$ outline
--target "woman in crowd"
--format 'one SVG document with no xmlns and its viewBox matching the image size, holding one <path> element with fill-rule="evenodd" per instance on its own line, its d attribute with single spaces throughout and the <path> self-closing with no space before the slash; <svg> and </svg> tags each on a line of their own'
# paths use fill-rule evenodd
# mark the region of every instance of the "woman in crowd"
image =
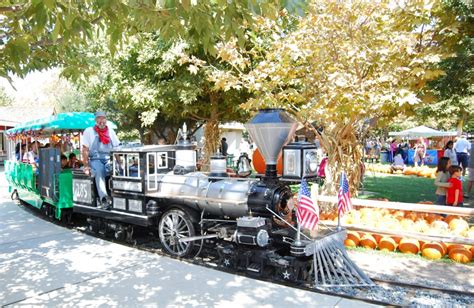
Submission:
<svg viewBox="0 0 474 308">
<path fill-rule="evenodd" d="M 453 147 L 454 147 L 454 145 L 453 141 L 448 141 L 446 144 L 444 153 L 443 157 L 448 157 L 451 161 L 451 165 L 457 166 L 458 165 L 457 156 L 455 151 Z"/>
<path fill-rule="evenodd" d="M 447 189 L 451 187 L 452 184 L 447 181 L 452 177 L 448 171 L 451 164 L 450 158 L 446 157 L 441 157 L 438 163 L 436 174 L 436 178 L 434 183 L 437 188 L 436 191 L 436 205 L 446 205 L 446 199 Z"/>
<path fill-rule="evenodd" d="M 414 159 L 415 168 L 416 167 L 420 164 L 422 166 L 424 166 L 424 159 L 426 155 L 426 145 L 422 137 L 421 136 L 415 148 Z"/>
</svg>

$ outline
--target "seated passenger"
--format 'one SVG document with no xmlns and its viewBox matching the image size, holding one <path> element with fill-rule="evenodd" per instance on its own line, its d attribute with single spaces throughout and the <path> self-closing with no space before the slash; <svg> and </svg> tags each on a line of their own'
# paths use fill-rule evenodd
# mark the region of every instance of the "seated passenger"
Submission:
<svg viewBox="0 0 474 308">
<path fill-rule="evenodd" d="M 138 177 L 138 161 L 135 159 L 134 158 L 132 165 L 129 166 L 129 176 L 132 177 Z"/>
<path fill-rule="evenodd" d="M 62 154 L 61 155 L 61 169 L 68 169 L 70 168 L 68 164 L 68 160 L 66 155 Z"/>
<path fill-rule="evenodd" d="M 77 169 L 81 167 L 82 167 L 83 163 L 79 160 L 77 158 L 75 153 L 70 153 L 69 155 L 69 159 L 68 164 L 69 168 Z"/>
<path fill-rule="evenodd" d="M 390 168 L 391 168 L 391 172 L 393 173 L 400 170 L 400 171 L 404 171 L 404 170 L 406 167 L 403 159 L 401 153 L 399 153 L 395 155 L 393 163 Z"/>
<path fill-rule="evenodd" d="M 38 156 L 38 142 L 35 142 L 31 144 L 31 150 L 27 152 L 24 153 L 23 158 L 23 162 L 26 163 L 33 165 L 34 170 L 37 166 Z"/>
</svg>

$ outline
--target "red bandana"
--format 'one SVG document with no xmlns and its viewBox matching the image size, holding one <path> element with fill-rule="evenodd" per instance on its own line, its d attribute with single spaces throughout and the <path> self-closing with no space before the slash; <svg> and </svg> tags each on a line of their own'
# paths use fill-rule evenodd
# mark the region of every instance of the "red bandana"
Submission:
<svg viewBox="0 0 474 308">
<path fill-rule="evenodd" d="M 104 144 L 105 145 L 110 143 L 110 138 L 108 128 L 106 125 L 105 128 L 101 129 L 96 125 L 95 127 L 94 125 L 94 129 L 98 134 L 100 142 Z"/>
</svg>

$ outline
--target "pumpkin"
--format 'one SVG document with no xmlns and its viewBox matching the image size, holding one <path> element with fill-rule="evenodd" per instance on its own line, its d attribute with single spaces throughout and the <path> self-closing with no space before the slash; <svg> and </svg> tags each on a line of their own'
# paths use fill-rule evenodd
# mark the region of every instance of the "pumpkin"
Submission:
<svg viewBox="0 0 474 308">
<path fill-rule="evenodd" d="M 349 247 L 355 247 L 359 245 L 360 240 L 360 236 L 357 232 L 353 231 L 348 231 L 346 240 L 344 242 L 345 245 Z"/>
<path fill-rule="evenodd" d="M 448 224 L 454 219 L 456 219 L 461 218 L 459 216 L 455 215 L 449 215 L 443 220 Z"/>
<path fill-rule="evenodd" d="M 397 244 L 395 240 L 393 238 L 389 237 L 382 237 L 379 242 L 378 245 L 378 246 L 381 251 L 393 251 L 397 248 Z"/>
<path fill-rule="evenodd" d="M 391 236 L 391 237 L 395 242 L 397 245 L 399 244 L 402 238 L 397 236 Z"/>
<path fill-rule="evenodd" d="M 448 255 L 452 250 L 457 249 L 466 249 L 466 247 L 464 245 L 460 244 L 451 244 L 449 245 L 448 246 Z"/>
<path fill-rule="evenodd" d="M 443 247 L 440 243 L 436 242 L 428 242 L 422 245 L 422 253 L 423 255 L 423 251 L 426 250 L 428 251 L 431 257 L 433 257 L 433 259 L 438 259 L 445 255 L 445 251 Z M 437 257 L 429 250 L 434 249 L 438 251 L 439 253 L 439 257 Z M 429 257 L 428 257 L 426 258 L 431 258 Z"/>
<path fill-rule="evenodd" d="M 474 254 L 474 246 L 471 246 L 470 251 L 473 256 Z"/>
<path fill-rule="evenodd" d="M 448 245 L 443 242 L 439 242 L 439 245 L 440 243 L 443 249 L 443 256 L 447 254 L 448 252 Z"/>
<path fill-rule="evenodd" d="M 372 235 L 376 241 L 377 245 L 379 243 L 382 237 L 382 235 L 374 233 Z"/>
<path fill-rule="evenodd" d="M 463 263 L 467 263 L 471 261 L 472 259 L 472 252 L 464 248 L 461 249 L 459 248 L 456 249 L 453 249 L 449 254 L 449 258 L 454 261 L 456 262 Z"/>
<path fill-rule="evenodd" d="M 420 246 L 418 240 L 407 238 L 402 238 L 399 244 L 398 249 L 403 253 L 416 254 L 419 252 L 420 248 Z"/>
<path fill-rule="evenodd" d="M 252 163 L 254 167 L 255 170 L 260 174 L 264 174 L 265 172 L 266 165 L 265 161 L 258 148 L 254 151 L 252 158 Z M 282 165 L 282 158 L 281 154 L 278 158 L 277 163 L 277 174 L 281 175 L 283 170 Z"/>
<path fill-rule="evenodd" d="M 370 234 L 365 234 L 361 239 L 359 244 L 363 247 L 369 249 L 375 249 L 377 245 L 377 243 L 374 237 Z"/>
<path fill-rule="evenodd" d="M 405 219 L 407 218 L 403 219 L 400 222 L 401 227 L 403 230 L 412 231 L 414 230 L 415 223 L 410 219 Z"/>
<path fill-rule="evenodd" d="M 418 220 L 418 216 L 417 213 L 413 212 L 408 212 L 405 214 L 405 218 L 414 221 Z"/>
<path fill-rule="evenodd" d="M 434 248 L 425 248 L 423 249 L 422 250 L 422 256 L 428 259 L 432 260 L 436 260 L 441 258 L 442 256 L 441 252 L 438 249 Z"/>
<path fill-rule="evenodd" d="M 469 230 L 469 224 L 464 219 L 460 218 L 455 218 L 457 219 L 452 219 L 449 223 L 449 227 L 450 229 L 460 233 L 464 232 L 468 230 Z"/>
<path fill-rule="evenodd" d="M 431 223 L 431 228 L 436 229 L 443 230 L 447 230 L 448 228 L 448 224 L 445 222 L 440 220 L 436 220 Z"/>
</svg>

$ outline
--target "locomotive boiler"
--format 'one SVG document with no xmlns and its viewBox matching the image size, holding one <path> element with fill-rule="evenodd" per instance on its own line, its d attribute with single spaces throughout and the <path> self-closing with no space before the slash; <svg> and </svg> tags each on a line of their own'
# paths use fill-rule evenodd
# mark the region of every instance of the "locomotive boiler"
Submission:
<svg viewBox="0 0 474 308">
<path fill-rule="evenodd" d="M 99 208 L 93 181 L 79 170 L 73 173 L 73 193 L 74 211 L 87 215 L 91 231 L 112 235 L 120 239 L 131 239 L 135 225 L 144 226 L 153 230 L 167 253 L 177 257 L 193 257 L 200 253 L 205 245 L 216 251 L 221 266 L 242 270 L 257 275 L 269 274 L 278 279 L 293 281 L 305 281 L 319 277 L 315 255 L 325 243 L 341 242 L 345 235 L 343 230 L 328 233 L 320 232 L 316 240 L 298 232 L 293 194 L 290 187 L 305 178 L 309 181 L 316 179 L 318 164 L 315 145 L 307 142 L 289 142 L 297 128 L 297 124 L 287 113 L 280 109 L 261 110 L 245 127 L 266 161 L 266 172 L 254 178 L 231 177 L 226 173 L 225 160 L 217 155 L 211 162 L 210 173 L 196 172 L 196 153 L 192 144 L 187 140 L 186 129 L 183 129 L 181 141 L 177 145 L 149 146 L 133 148 L 122 148 L 113 152 L 113 172 L 108 184 L 113 201 L 111 209 Z M 277 175 L 277 159 L 283 153 L 283 176 Z M 347 262 L 344 253 L 336 253 L 333 261 L 339 258 L 339 263 Z M 324 259 L 331 259 L 334 252 L 327 250 Z"/>
</svg>

